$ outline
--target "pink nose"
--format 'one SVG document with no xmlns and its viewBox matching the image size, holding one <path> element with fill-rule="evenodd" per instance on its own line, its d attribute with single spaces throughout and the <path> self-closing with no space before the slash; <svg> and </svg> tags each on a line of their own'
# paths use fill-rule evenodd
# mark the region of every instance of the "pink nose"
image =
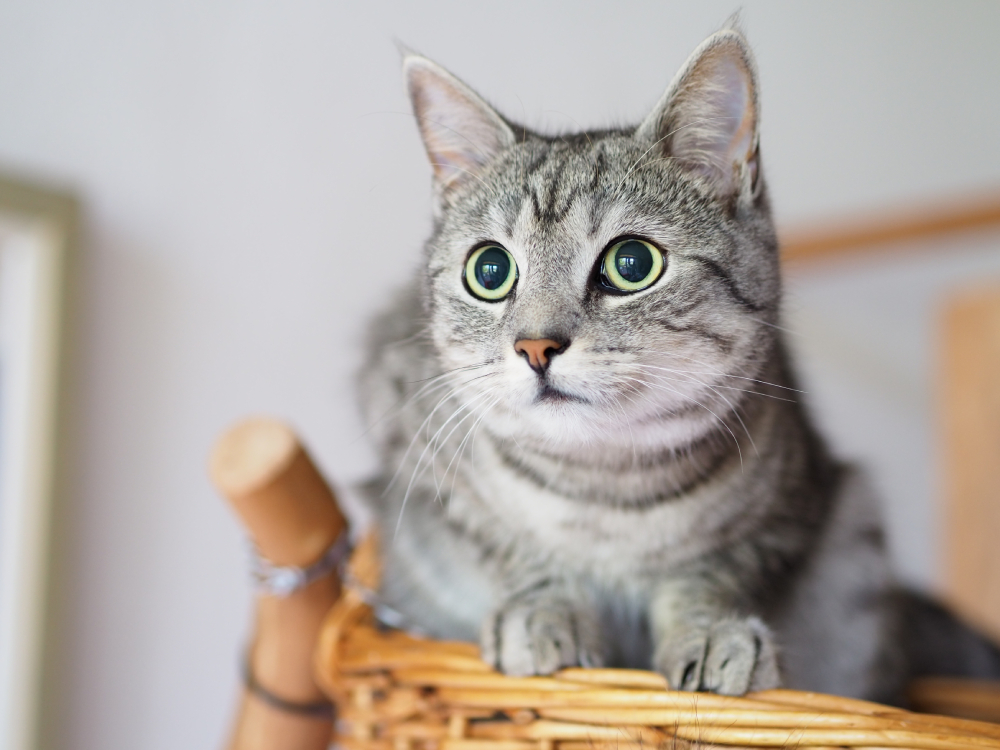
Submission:
<svg viewBox="0 0 1000 750">
<path fill-rule="evenodd" d="M 552 355 L 559 353 L 565 349 L 565 345 L 551 339 L 521 339 L 515 343 L 514 348 L 517 353 L 522 354 L 526 357 L 531 368 L 540 374 L 544 372 Z"/>
</svg>

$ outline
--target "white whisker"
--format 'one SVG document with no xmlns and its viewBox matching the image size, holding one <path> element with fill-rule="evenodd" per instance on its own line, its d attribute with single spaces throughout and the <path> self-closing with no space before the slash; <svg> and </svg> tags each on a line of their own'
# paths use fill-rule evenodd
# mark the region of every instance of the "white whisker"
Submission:
<svg viewBox="0 0 1000 750">
<path fill-rule="evenodd" d="M 473 377 L 450 390 L 442 397 L 417 428 L 407 447 L 399 461 L 397 468 L 383 492 L 388 492 L 395 482 L 410 452 L 424 427 L 428 424 L 440 407 L 451 398 L 471 387 L 474 382 L 489 377 L 494 373 L 487 373 Z"/>
<path fill-rule="evenodd" d="M 717 388 L 702 381 L 691 378 L 679 381 L 668 376 L 653 373 L 649 373 L 649 376 L 659 379 L 668 380 L 672 382 L 683 382 L 700 385 L 710 390 L 726 403 L 731 413 L 735 416 L 748 438 L 755 453 L 759 458 L 760 454 L 754 441 L 736 406 L 724 395 L 717 390 Z"/>
<path fill-rule="evenodd" d="M 424 385 L 414 393 L 400 398 L 380 416 L 371 423 L 355 440 L 362 438 L 378 425 L 392 414 L 397 414 L 418 398 L 433 392 L 448 383 L 442 384 L 442 380 L 455 373 L 475 370 L 487 366 L 490 362 L 484 362 L 478 364 L 455 368 L 428 379 Z M 425 381 L 406 381 L 410 383 L 417 383 Z"/>
<path fill-rule="evenodd" d="M 717 413 L 700 402 L 696 399 L 672 387 L 647 381 L 641 379 L 628 376 L 619 375 L 618 378 L 623 378 L 637 382 L 650 388 L 659 388 L 676 394 L 691 401 L 714 417 L 727 431 L 731 436 L 733 440 L 739 456 L 742 471 L 744 466 L 743 462 L 742 453 L 739 442 L 735 434 L 726 422 Z"/>
</svg>

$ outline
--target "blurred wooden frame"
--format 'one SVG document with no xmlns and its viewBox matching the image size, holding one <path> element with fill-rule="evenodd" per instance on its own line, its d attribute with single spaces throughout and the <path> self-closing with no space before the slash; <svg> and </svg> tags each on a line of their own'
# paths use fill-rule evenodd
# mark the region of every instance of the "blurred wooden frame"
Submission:
<svg viewBox="0 0 1000 750">
<path fill-rule="evenodd" d="M 941 392 L 945 478 L 945 592 L 952 605 L 970 621 L 1000 641 L 1000 282 L 989 286 L 954 294 L 947 305 L 942 326 Z"/>
<path fill-rule="evenodd" d="M 0 747 L 10 750 L 28 750 L 37 746 L 40 718 L 51 512 L 56 483 L 57 445 L 63 432 L 57 427 L 60 398 L 65 305 L 66 258 L 76 232 L 78 209 L 72 196 L 15 180 L 0 178 Z"/>
<path fill-rule="evenodd" d="M 1000 228 L 1000 190 L 991 190 L 956 198 L 913 205 L 905 208 L 887 209 L 865 216 L 854 216 L 846 219 L 825 221 L 786 229 L 780 233 L 783 260 L 797 265 L 820 261 L 854 258 L 913 251 L 912 241 L 922 241 L 959 232 Z"/>
</svg>

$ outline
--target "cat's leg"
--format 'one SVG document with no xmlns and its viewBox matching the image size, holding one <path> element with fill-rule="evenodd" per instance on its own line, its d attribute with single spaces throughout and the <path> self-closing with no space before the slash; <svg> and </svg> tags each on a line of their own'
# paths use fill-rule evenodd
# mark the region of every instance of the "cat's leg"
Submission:
<svg viewBox="0 0 1000 750">
<path fill-rule="evenodd" d="M 654 644 L 654 667 L 664 675 L 673 689 L 713 692 L 726 695 L 741 695 L 749 691 L 778 687 L 781 682 L 776 649 L 771 631 L 758 616 L 739 614 L 727 596 L 707 577 L 694 575 L 662 581 L 655 590 L 650 607 L 650 622 Z"/>
<path fill-rule="evenodd" d="M 516 676 L 546 675 L 568 666 L 598 666 L 602 665 L 598 620 L 593 608 L 583 603 L 586 599 L 571 592 L 563 586 L 544 580 L 523 588 L 510 596 L 484 620 L 481 633 L 482 658 L 505 674 Z"/>
</svg>

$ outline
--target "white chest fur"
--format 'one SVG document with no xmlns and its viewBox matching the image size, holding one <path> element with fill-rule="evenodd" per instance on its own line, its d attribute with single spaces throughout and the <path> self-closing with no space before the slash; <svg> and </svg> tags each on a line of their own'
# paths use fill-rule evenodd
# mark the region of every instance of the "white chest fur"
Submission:
<svg viewBox="0 0 1000 750">
<path fill-rule="evenodd" d="M 660 575 L 685 561 L 709 553 L 755 518 L 736 498 L 739 473 L 726 472 L 688 492 L 645 506 L 618 506 L 566 497 L 546 487 L 503 460 L 496 448 L 483 441 L 477 448 L 475 459 L 468 467 L 475 480 L 475 492 L 456 492 L 449 504 L 448 515 L 497 539 L 514 536 L 520 546 L 529 540 L 541 558 L 601 585 L 616 586 L 640 577 Z"/>
</svg>

